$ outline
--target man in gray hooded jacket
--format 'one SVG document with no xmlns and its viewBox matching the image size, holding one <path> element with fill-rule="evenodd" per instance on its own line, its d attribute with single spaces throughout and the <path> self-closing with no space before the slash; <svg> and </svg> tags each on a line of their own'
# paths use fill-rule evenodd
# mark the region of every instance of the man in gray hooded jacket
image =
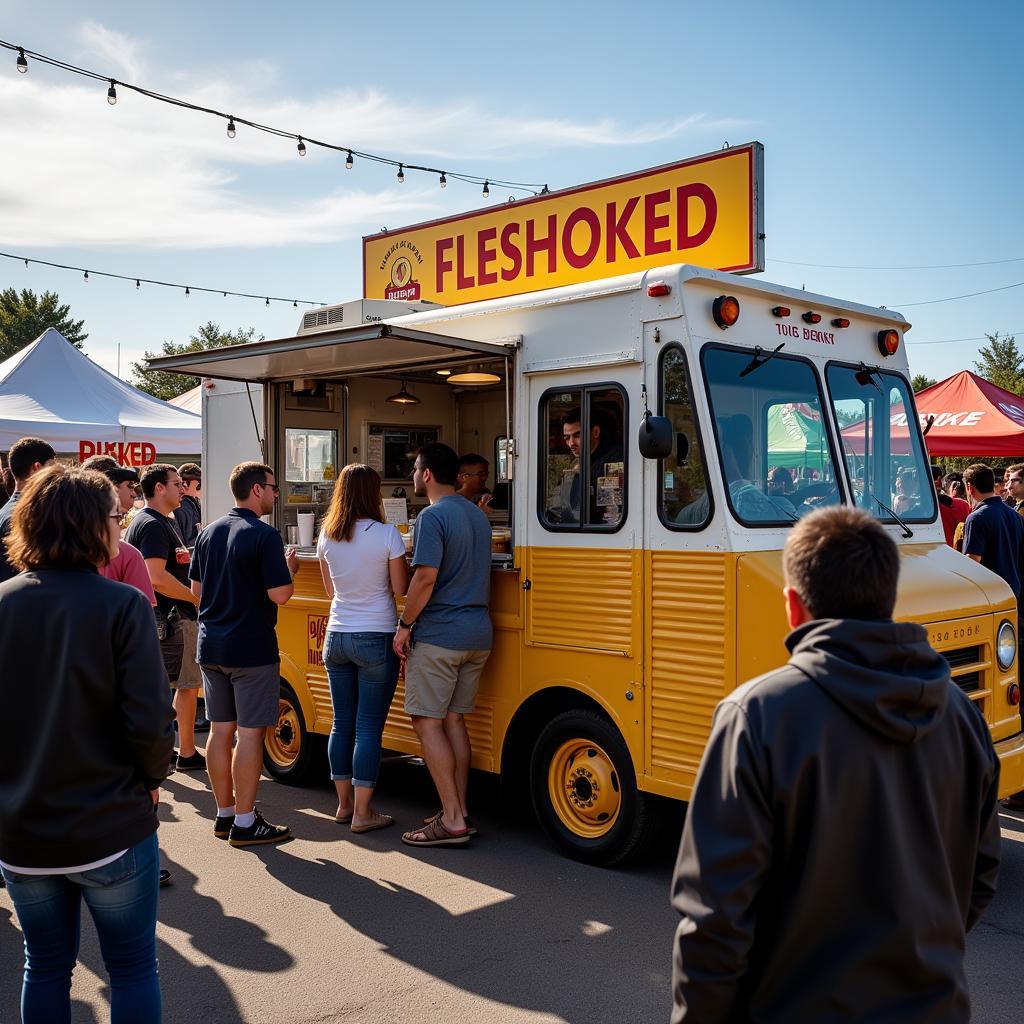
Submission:
<svg viewBox="0 0 1024 1024">
<path fill-rule="evenodd" d="M 996 808 L 998 765 L 985 721 L 968 697 L 951 681 L 946 661 L 932 649 L 921 625 L 892 622 L 899 570 L 899 550 L 880 524 L 862 510 L 846 507 L 814 512 L 794 527 L 784 553 L 790 660 L 786 666 L 741 686 L 719 704 L 689 806 L 673 886 L 673 904 L 682 916 L 674 944 L 674 1024 L 752 1021 L 775 1024 L 845 1021 L 967 1022 L 971 1009 L 963 965 L 965 937 L 994 895 L 1001 841 Z"/>
</svg>

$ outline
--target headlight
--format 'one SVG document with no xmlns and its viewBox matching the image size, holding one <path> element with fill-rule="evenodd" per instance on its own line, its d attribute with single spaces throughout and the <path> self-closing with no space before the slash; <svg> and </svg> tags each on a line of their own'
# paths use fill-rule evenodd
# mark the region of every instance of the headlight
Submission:
<svg viewBox="0 0 1024 1024">
<path fill-rule="evenodd" d="M 999 627 L 997 635 L 997 660 L 1000 668 L 1005 671 L 1012 666 L 1016 653 L 1016 639 L 1014 626 L 1008 621 L 1004 620 Z"/>
</svg>

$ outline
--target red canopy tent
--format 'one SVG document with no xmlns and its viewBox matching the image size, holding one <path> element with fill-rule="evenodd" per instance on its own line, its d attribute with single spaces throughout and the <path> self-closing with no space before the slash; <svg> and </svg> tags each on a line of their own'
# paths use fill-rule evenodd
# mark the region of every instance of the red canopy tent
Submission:
<svg viewBox="0 0 1024 1024">
<path fill-rule="evenodd" d="M 915 395 L 922 429 L 926 429 L 931 418 L 933 423 L 924 438 L 930 456 L 1024 457 L 1024 398 L 1004 390 L 969 371 L 962 371 Z M 892 452 L 899 454 L 907 454 L 907 416 L 903 404 L 890 408 Z M 844 445 L 849 452 L 863 453 L 865 424 L 861 421 L 843 429 Z"/>
<path fill-rule="evenodd" d="M 927 426 L 928 418 L 935 418 L 925 438 L 931 456 L 970 456 L 1019 457 L 1024 455 L 1024 399 L 989 382 L 969 371 L 962 371 L 916 394 L 916 402 L 923 427 Z"/>
</svg>

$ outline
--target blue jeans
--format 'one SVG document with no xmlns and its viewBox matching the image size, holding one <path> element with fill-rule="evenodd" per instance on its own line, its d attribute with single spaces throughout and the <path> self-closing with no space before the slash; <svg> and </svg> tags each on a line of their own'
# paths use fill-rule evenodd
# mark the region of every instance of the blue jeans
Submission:
<svg viewBox="0 0 1024 1024">
<path fill-rule="evenodd" d="M 21 1006 L 23 1024 L 67 1024 L 71 1018 L 71 977 L 79 952 L 81 899 L 85 900 L 95 925 L 111 987 L 111 1024 L 160 1024 L 161 1002 L 157 965 L 155 933 L 158 901 L 159 867 L 157 840 L 155 832 L 111 864 L 85 872 L 65 875 L 28 875 L 2 871 L 24 935 L 25 961 Z"/>
<path fill-rule="evenodd" d="M 333 709 L 333 724 L 328 743 L 328 755 L 332 780 L 351 780 L 354 786 L 373 788 L 376 784 L 381 756 L 381 736 L 397 683 L 399 663 L 392 647 L 393 634 L 376 632 L 358 633 L 327 632 L 323 649 L 323 660 L 329 679 Z"/>
</svg>

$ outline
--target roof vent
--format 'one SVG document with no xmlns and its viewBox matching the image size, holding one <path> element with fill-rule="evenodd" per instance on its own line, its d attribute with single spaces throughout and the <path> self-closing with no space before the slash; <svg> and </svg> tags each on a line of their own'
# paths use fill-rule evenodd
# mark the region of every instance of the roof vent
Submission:
<svg viewBox="0 0 1024 1024">
<path fill-rule="evenodd" d="M 425 302 L 409 302 L 393 300 L 355 300 L 345 303 L 322 307 L 303 313 L 297 335 L 331 331 L 379 322 L 407 314 L 437 307 L 437 303 Z"/>
</svg>

